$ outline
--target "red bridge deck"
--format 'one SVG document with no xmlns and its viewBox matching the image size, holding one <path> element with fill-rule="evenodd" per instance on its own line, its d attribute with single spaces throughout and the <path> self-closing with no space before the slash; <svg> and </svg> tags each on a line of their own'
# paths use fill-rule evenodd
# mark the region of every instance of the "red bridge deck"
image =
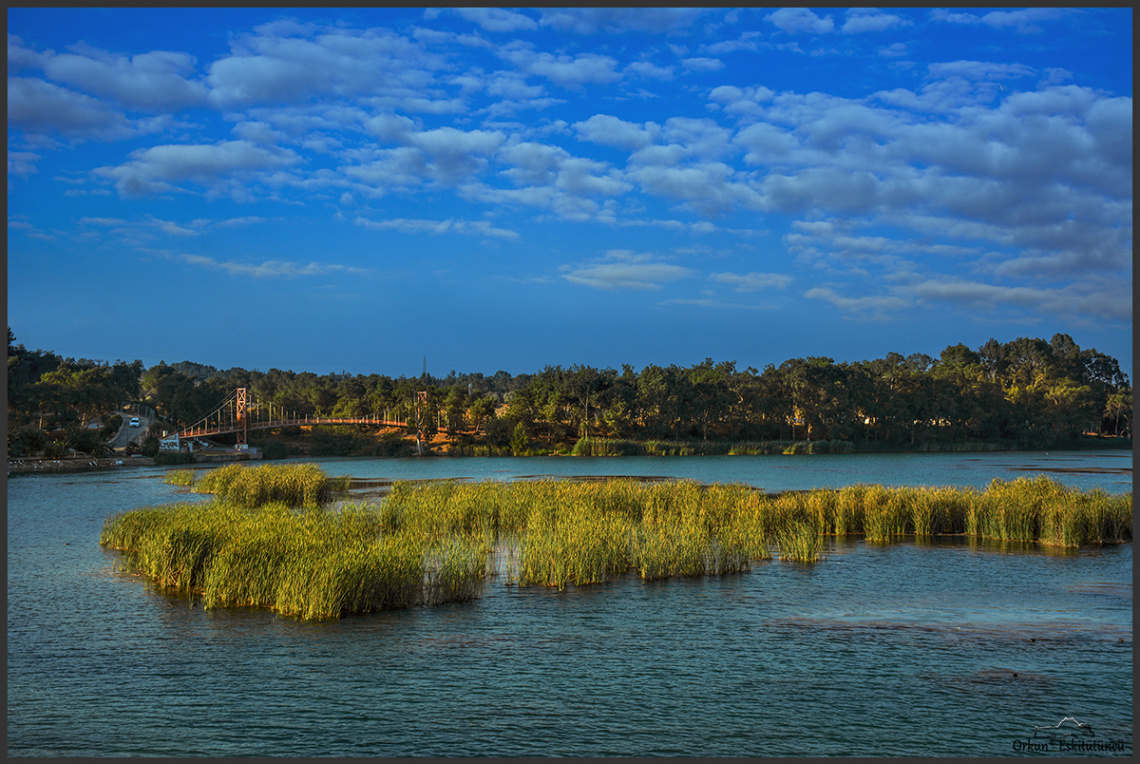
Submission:
<svg viewBox="0 0 1140 764">
<path fill-rule="evenodd" d="M 374 417 L 360 418 L 302 417 L 298 418 L 264 421 L 235 421 L 213 426 L 195 426 L 178 433 L 179 438 L 201 437 L 260 429 L 269 429 L 282 427 L 351 424 L 367 424 L 385 427 L 404 427 L 407 423 Z"/>
</svg>

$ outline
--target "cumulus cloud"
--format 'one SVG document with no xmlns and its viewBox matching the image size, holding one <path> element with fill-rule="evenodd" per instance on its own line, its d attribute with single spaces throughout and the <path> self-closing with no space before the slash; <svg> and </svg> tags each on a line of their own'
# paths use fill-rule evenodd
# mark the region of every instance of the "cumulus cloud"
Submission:
<svg viewBox="0 0 1140 764">
<path fill-rule="evenodd" d="M 561 32 L 572 32 L 580 34 L 593 34 L 600 31 L 612 33 L 637 32 L 660 33 L 678 33 L 686 31 L 707 10 L 698 8 L 652 8 L 589 7 L 577 8 L 542 9 L 539 24 Z"/>
<path fill-rule="evenodd" d="M 414 41 L 388 30 L 376 29 L 362 31 L 338 28 L 319 30 L 309 26 L 284 29 L 263 27 L 254 34 L 240 36 L 232 43 L 233 53 L 209 65 L 206 81 L 210 88 L 210 101 L 221 107 L 240 107 L 264 103 L 300 103 L 314 97 L 340 98 L 358 96 L 422 97 L 424 88 L 432 84 L 435 72 L 446 66 L 443 58 L 426 50 Z"/>
<path fill-rule="evenodd" d="M 514 50 L 504 54 L 529 75 L 544 77 L 559 86 L 576 89 L 588 84 L 606 84 L 620 79 L 621 74 L 616 71 L 618 62 L 611 57 L 592 53 L 586 53 L 575 56 L 550 54 L 545 52 L 536 54 L 530 51 Z"/>
<path fill-rule="evenodd" d="M 1045 8 L 1029 8 L 1010 11 L 992 11 L 982 14 L 949 11 L 945 9 L 932 9 L 930 16 L 931 20 L 958 24 L 987 26 L 995 29 L 1012 28 L 1021 33 L 1038 33 L 1044 30 L 1037 22 L 1048 21 L 1059 21 L 1072 13 L 1073 9 Z"/>
<path fill-rule="evenodd" d="M 475 175 L 487 166 L 487 159 L 507 138 L 502 131 L 476 130 L 467 131 L 448 126 L 430 130 L 421 130 L 417 124 L 406 117 L 387 114 L 366 120 L 365 129 L 386 141 L 403 144 L 402 148 L 356 152 L 361 162 L 343 168 L 345 172 L 372 185 L 411 188 L 430 180 L 451 185 Z"/>
<path fill-rule="evenodd" d="M 682 147 L 685 156 L 706 159 L 717 159 L 737 153 L 737 148 L 732 143 L 732 133 L 712 120 L 703 118 L 681 117 L 671 117 L 664 123 L 663 140 L 670 144 Z"/>
<path fill-rule="evenodd" d="M 841 29 L 844 34 L 854 34 L 881 31 L 895 27 L 906 26 L 912 24 L 909 20 L 895 14 L 883 13 L 877 9 L 863 8 L 849 9 L 845 15 L 846 19 Z"/>
<path fill-rule="evenodd" d="M 605 257 L 592 263 L 569 266 L 562 266 L 562 278 L 573 283 L 609 291 L 622 290 L 659 290 L 664 283 L 684 278 L 691 274 L 689 269 L 665 263 L 654 262 L 651 254 L 639 254 L 626 250 L 610 250 Z"/>
<path fill-rule="evenodd" d="M 252 120 L 240 122 L 233 127 L 232 132 L 236 137 L 253 143 L 276 144 L 285 140 L 286 136 L 282 131 L 275 129 L 265 122 Z"/>
<path fill-rule="evenodd" d="M 450 127 L 410 134 L 406 139 L 410 144 L 423 151 L 428 158 L 425 169 L 433 179 L 446 183 L 455 183 L 475 173 L 486 165 L 485 156 L 493 153 L 507 138 L 502 132 L 481 130 L 465 131 Z"/>
<path fill-rule="evenodd" d="M 582 195 L 570 193 L 555 185 L 535 185 L 512 189 L 497 188 L 481 183 L 473 182 L 459 186 L 459 193 L 465 199 L 483 204 L 534 207 L 548 210 L 561 219 L 580 222 L 591 221 L 610 223 L 616 220 L 611 199 L 601 203 Z"/>
<path fill-rule="evenodd" d="M 622 72 L 641 77 L 666 81 L 672 80 L 674 76 L 672 67 L 660 67 L 645 61 L 640 61 L 629 64 Z"/>
<path fill-rule="evenodd" d="M 182 52 L 156 51 L 130 56 L 116 55 L 88 48 L 86 55 L 68 53 L 46 57 L 42 65 L 44 73 L 51 79 L 89 93 L 112 98 L 129 108 L 153 111 L 174 110 L 204 103 L 208 91 L 202 82 L 188 79 L 194 68 L 195 58 Z"/>
<path fill-rule="evenodd" d="M 574 156 L 560 147 L 524 140 L 505 146 L 497 153 L 497 162 L 511 166 L 499 172 L 521 188 L 513 192 L 470 189 L 471 194 L 549 208 L 561 215 L 577 219 L 585 219 L 593 216 L 603 209 L 587 197 L 621 195 L 631 190 L 632 185 L 625 180 L 623 174 L 604 162 Z"/>
<path fill-rule="evenodd" d="M 707 216 L 719 216 L 736 207 L 759 209 L 761 199 L 754 189 L 743 183 L 733 180 L 734 171 L 732 167 L 722 162 L 697 162 L 679 167 L 667 161 L 668 152 L 662 152 L 652 158 L 656 161 L 645 161 L 649 153 L 648 149 L 637 154 L 631 161 L 631 167 L 626 172 L 626 177 L 635 182 L 648 194 L 682 200 L 688 208 Z"/>
<path fill-rule="evenodd" d="M 113 140 L 126 138 L 137 134 L 138 130 L 124 116 L 100 100 L 36 78 L 9 77 L 7 97 L 9 124 L 27 132 L 40 133 L 60 133 L 74 139 L 92 139 Z"/>
<path fill-rule="evenodd" d="M 790 33 L 828 33 L 834 31 L 834 23 L 830 15 L 821 18 L 809 9 L 805 8 L 782 8 L 763 17 L 783 31 Z"/>
<path fill-rule="evenodd" d="M 577 132 L 579 139 L 603 145 L 630 150 L 635 150 L 651 145 L 660 135 L 661 127 L 650 121 L 641 126 L 610 115 L 596 114 L 587 120 L 573 124 L 573 128 Z"/>
<path fill-rule="evenodd" d="M 709 98 L 715 104 L 719 104 L 727 114 L 737 116 L 762 116 L 765 112 L 765 105 L 775 97 L 775 92 L 763 86 L 742 88 L 727 85 L 714 88 L 710 93 Z"/>
<path fill-rule="evenodd" d="M 135 196 L 176 190 L 176 183 L 191 181 L 204 186 L 213 186 L 249 176 L 254 173 L 286 167 L 297 163 L 299 159 L 295 153 L 286 149 L 271 150 L 243 140 L 208 144 L 186 145 L 162 145 L 131 152 L 129 161 L 119 166 L 96 168 L 95 174 L 115 181 L 118 192 L 123 196 Z"/>
<path fill-rule="evenodd" d="M 904 287 L 907 293 L 927 301 L 955 303 L 971 310 L 988 312 L 1011 307 L 1045 315 L 1055 314 L 1115 321 L 1131 321 L 1131 295 L 1125 296 L 1118 288 L 1107 292 L 1098 285 L 1078 285 L 1060 288 L 1041 288 L 1021 286 L 1005 286 L 951 278 L 929 280 Z"/>
<path fill-rule="evenodd" d="M 939 79 L 957 76 L 973 81 L 990 80 L 1006 80 L 1031 76 L 1036 72 L 1031 68 L 1021 64 L 1015 64 L 959 60 L 957 61 L 936 63 L 929 65 L 928 70 L 930 78 Z"/>
<path fill-rule="evenodd" d="M 412 189 L 423 184 L 426 173 L 426 159 L 421 151 L 412 147 L 402 147 L 394 149 L 378 150 L 370 154 L 368 160 L 355 165 L 344 166 L 340 168 L 345 175 L 365 185 L 371 193 L 382 194 L 387 191 Z"/>
<path fill-rule="evenodd" d="M 736 40 L 722 40 L 714 43 L 701 46 L 701 52 L 715 56 L 719 56 L 740 51 L 757 51 L 760 47 L 759 38 L 761 38 L 761 33 L 754 31 L 743 32 Z"/>
<path fill-rule="evenodd" d="M 516 11 L 497 8 L 455 8 L 454 12 L 466 20 L 474 22 L 487 31 L 496 32 L 531 31 L 538 28 L 538 24 L 535 20 L 524 14 Z"/>
<path fill-rule="evenodd" d="M 28 48 L 20 37 L 8 33 L 8 72 L 11 74 L 21 69 L 30 68 L 42 68 L 43 62 L 52 52 L 40 53 Z"/>
</svg>

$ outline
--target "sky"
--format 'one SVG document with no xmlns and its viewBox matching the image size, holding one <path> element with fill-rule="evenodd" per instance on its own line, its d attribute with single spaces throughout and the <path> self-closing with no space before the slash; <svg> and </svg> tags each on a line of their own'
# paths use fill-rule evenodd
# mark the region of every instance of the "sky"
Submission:
<svg viewBox="0 0 1140 764">
<path fill-rule="evenodd" d="M 735 361 L 739 370 L 821 355 L 842 363 L 923 352 L 936 358 L 947 346 L 1069 334 L 1078 345 L 1114 356 L 1132 379 L 1132 9 L 462 8 L 312 9 L 134 9 L 8 8 L 8 322 L 19 344 L 76 358 L 173 363 L 184 360 L 226 368 L 415 376 L 422 372 L 537 373 L 546 366 L 611 368 Z"/>
</svg>

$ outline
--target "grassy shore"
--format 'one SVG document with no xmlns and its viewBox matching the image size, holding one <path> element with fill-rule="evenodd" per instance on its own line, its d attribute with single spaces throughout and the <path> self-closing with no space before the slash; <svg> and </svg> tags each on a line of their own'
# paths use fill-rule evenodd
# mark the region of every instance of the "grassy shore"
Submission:
<svg viewBox="0 0 1140 764">
<path fill-rule="evenodd" d="M 632 573 L 646 579 L 738 573 L 776 553 L 781 561 L 816 562 L 825 537 L 861 537 L 872 544 L 947 534 L 1066 547 L 1132 540 L 1132 496 L 1072 490 L 1045 477 L 992 482 L 984 491 L 954 488 L 891 488 L 872 484 L 767 496 L 745 485 L 701 485 L 687 480 L 646 484 L 634 480 L 398 483 L 380 504 L 329 504 L 344 481 L 330 479 L 314 465 L 269 465 L 252 468 L 235 465 L 207 472 L 195 480 L 192 490 L 215 493 L 210 502 L 139 509 L 113 515 L 105 523 L 99 543 L 123 552 L 125 565 L 169 591 L 201 596 L 205 607 L 254 605 L 305 618 L 334 618 L 341 615 L 475 598 L 489 575 L 499 574 L 509 583 L 563 587 L 596 583 Z"/>
</svg>

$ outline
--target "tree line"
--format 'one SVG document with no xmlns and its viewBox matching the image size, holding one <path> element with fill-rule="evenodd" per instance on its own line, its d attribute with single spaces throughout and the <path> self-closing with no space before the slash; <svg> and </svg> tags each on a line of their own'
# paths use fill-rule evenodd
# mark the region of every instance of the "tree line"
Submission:
<svg viewBox="0 0 1140 764">
<path fill-rule="evenodd" d="M 1021 338 L 1004 343 L 991 339 L 975 350 L 957 343 L 938 355 L 889 353 L 875 360 L 837 363 L 829 357 L 796 358 L 759 370 L 710 359 L 688 367 L 648 365 L 644 369 L 547 366 L 535 374 L 477 373 L 399 377 L 217 368 L 188 361 L 144 367 L 141 361 L 108 363 L 69 359 L 15 345 L 9 328 L 9 442 L 14 428 L 72 426 L 120 401 L 143 400 L 175 427 L 190 426 L 240 386 L 276 408 L 320 416 L 397 418 L 430 437 L 443 430 L 456 442 L 506 447 L 524 437 L 531 441 L 563 443 L 583 437 L 687 441 L 839 440 L 879 447 L 912 447 L 932 441 L 999 441 L 1021 448 L 1048 448 L 1072 442 L 1083 435 L 1131 437 L 1132 389 L 1117 360 L 1094 349 L 1081 349 L 1066 333 L 1050 339 Z"/>
</svg>

